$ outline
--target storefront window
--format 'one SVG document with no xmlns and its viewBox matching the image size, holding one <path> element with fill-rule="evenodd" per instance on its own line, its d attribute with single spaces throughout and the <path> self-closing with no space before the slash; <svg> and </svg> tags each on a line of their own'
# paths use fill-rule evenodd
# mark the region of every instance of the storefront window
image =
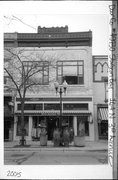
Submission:
<svg viewBox="0 0 118 180">
<path fill-rule="evenodd" d="M 70 128 L 73 128 L 73 116 L 63 116 L 62 125 L 63 127 L 63 125 L 67 125 L 69 129 Z"/>
<path fill-rule="evenodd" d="M 85 136 L 89 136 L 89 127 L 88 116 L 78 116 L 77 119 L 77 133 L 78 135 L 80 130 L 81 131 L 83 129 L 85 133 Z"/>
<path fill-rule="evenodd" d="M 29 130 L 29 123 L 28 118 L 30 117 L 26 116 L 24 118 L 24 127 L 26 131 L 26 136 L 28 136 Z M 17 132 L 16 135 L 19 136 L 21 135 L 21 118 L 22 117 L 18 116 L 17 128 Z"/>
<path fill-rule="evenodd" d="M 36 128 L 40 125 L 41 121 L 41 117 L 39 116 L 33 116 L 33 128 Z"/>
</svg>

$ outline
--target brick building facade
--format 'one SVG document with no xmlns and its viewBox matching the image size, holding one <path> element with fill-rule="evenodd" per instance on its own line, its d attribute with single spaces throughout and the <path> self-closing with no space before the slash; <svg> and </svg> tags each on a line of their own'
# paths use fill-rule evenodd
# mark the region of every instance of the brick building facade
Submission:
<svg viewBox="0 0 118 180">
<path fill-rule="evenodd" d="M 56 94 L 54 84 L 57 80 L 61 85 L 65 80 L 68 84 L 67 88 L 66 95 L 63 94 L 62 99 L 62 111 L 63 123 L 67 123 L 69 127 L 73 128 L 75 137 L 78 133 L 81 119 L 83 122 L 83 126 L 85 130 L 86 140 L 89 141 L 94 141 L 100 138 L 107 138 L 108 127 L 107 108 L 107 56 L 92 56 L 92 31 L 82 32 L 68 32 L 68 26 L 63 27 L 49 28 L 41 28 L 39 25 L 37 33 L 4 33 L 4 45 L 5 49 L 10 48 L 17 50 L 22 50 L 24 55 L 23 61 L 26 63 L 26 67 L 30 65 L 28 58 L 29 56 L 31 61 L 35 62 L 42 62 L 37 65 L 42 69 L 42 73 L 36 77 L 40 80 L 40 85 L 34 86 L 32 90 L 31 89 L 27 91 L 25 99 L 25 116 L 26 140 L 32 140 L 32 131 L 36 129 L 37 135 L 38 133 L 37 128 L 41 121 L 45 121 L 47 126 L 48 140 L 52 140 L 52 133 L 54 129 L 58 124 L 58 120 L 60 115 L 60 99 L 59 94 Z M 7 131 L 12 131 L 12 140 L 19 140 L 19 135 L 20 121 L 21 111 L 20 98 L 17 93 L 14 98 L 14 110 L 12 124 Z M 7 122 L 4 118 L 4 127 L 6 131 L 7 126 Z M 5 54 L 5 62 L 8 62 L 9 56 Z M 102 129 L 104 125 L 100 125 L 105 121 L 105 125 L 106 129 Z M 10 139 L 8 135 L 7 139 Z M 104 131 L 105 133 L 101 132 Z"/>
</svg>

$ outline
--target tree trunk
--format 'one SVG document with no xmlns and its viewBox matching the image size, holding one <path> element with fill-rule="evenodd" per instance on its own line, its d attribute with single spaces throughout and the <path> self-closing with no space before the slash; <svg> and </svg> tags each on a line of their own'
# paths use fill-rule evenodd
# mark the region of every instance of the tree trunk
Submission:
<svg viewBox="0 0 118 180">
<path fill-rule="evenodd" d="M 20 145 L 23 146 L 27 143 L 24 142 L 26 142 L 25 137 L 25 129 L 24 116 L 24 99 L 21 99 L 21 136 Z"/>
</svg>

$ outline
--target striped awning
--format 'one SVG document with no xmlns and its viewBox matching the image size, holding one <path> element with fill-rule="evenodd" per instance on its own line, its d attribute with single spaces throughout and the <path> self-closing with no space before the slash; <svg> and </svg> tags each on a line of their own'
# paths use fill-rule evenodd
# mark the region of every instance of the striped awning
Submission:
<svg viewBox="0 0 118 180">
<path fill-rule="evenodd" d="M 31 115 L 32 116 L 38 116 L 36 115 L 41 116 L 60 116 L 60 111 L 26 111 L 23 113 L 27 116 Z M 71 116 L 76 115 L 80 116 L 81 115 L 86 116 L 91 114 L 91 112 L 87 111 L 63 111 L 62 114 L 64 116 Z M 15 113 L 15 114 L 20 116 L 22 114 L 20 113 L 22 112 L 18 111 L 16 112 Z"/>
<path fill-rule="evenodd" d="M 108 120 L 108 108 L 106 107 L 99 107 L 98 110 L 98 121 Z"/>
</svg>

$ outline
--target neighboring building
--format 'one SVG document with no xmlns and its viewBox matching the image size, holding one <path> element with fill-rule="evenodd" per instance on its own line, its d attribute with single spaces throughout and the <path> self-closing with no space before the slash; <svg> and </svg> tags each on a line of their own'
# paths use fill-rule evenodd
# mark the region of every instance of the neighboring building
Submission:
<svg viewBox="0 0 118 180">
<path fill-rule="evenodd" d="M 9 88 L 9 78 L 7 74 L 5 72 L 4 74 L 4 140 L 7 141 L 12 141 L 13 139 L 13 133 L 14 121 L 13 104 L 13 94 L 11 90 Z"/>
<path fill-rule="evenodd" d="M 94 100 L 93 98 L 94 114 L 95 128 L 96 135 L 96 139 L 107 139 L 108 137 L 108 102 L 108 56 L 93 56 L 93 94 Z"/>
<path fill-rule="evenodd" d="M 62 103 L 63 123 L 67 123 L 70 128 L 71 126 L 74 130 L 74 135 L 77 135 L 79 128 L 79 123 L 81 119 L 84 123 L 83 127 L 84 127 L 86 136 L 86 140 L 95 141 L 100 137 L 98 134 L 100 128 L 98 124 L 98 117 L 97 113 L 100 107 L 104 104 L 106 108 L 106 103 L 104 103 L 104 91 L 105 93 L 103 78 L 101 82 L 101 76 L 107 76 L 107 71 L 104 73 L 99 71 L 96 64 L 100 61 L 101 62 L 106 62 L 103 68 L 104 70 L 105 65 L 107 70 L 107 57 L 105 56 L 96 56 L 92 57 L 92 31 L 82 32 L 68 32 L 68 28 L 67 26 L 59 28 L 41 28 L 39 25 L 38 29 L 38 33 L 5 33 L 4 40 L 4 44 L 5 48 L 9 47 L 16 48 L 23 48 L 27 54 L 24 55 L 31 55 L 35 60 L 43 58 L 43 63 L 40 64 L 40 66 L 43 70 L 39 78 L 41 82 L 41 86 L 36 86 L 32 91 L 28 91 L 26 95 L 25 108 L 25 125 L 27 136 L 26 135 L 27 140 L 32 140 L 32 130 L 36 129 L 42 121 L 46 121 L 47 124 L 48 140 L 52 140 L 52 133 L 58 122 L 60 111 L 60 98 L 58 93 L 57 95 L 54 86 L 54 82 L 57 81 L 61 84 L 65 79 L 68 84 L 67 91 L 66 95 L 63 94 Z M 19 98 L 17 95 L 15 99 L 14 117 L 13 140 L 19 140 L 19 135 L 21 108 Z M 49 58 L 54 64 L 55 68 L 50 69 Z M 26 62 L 26 66 L 29 67 L 29 62 Z"/>
</svg>

